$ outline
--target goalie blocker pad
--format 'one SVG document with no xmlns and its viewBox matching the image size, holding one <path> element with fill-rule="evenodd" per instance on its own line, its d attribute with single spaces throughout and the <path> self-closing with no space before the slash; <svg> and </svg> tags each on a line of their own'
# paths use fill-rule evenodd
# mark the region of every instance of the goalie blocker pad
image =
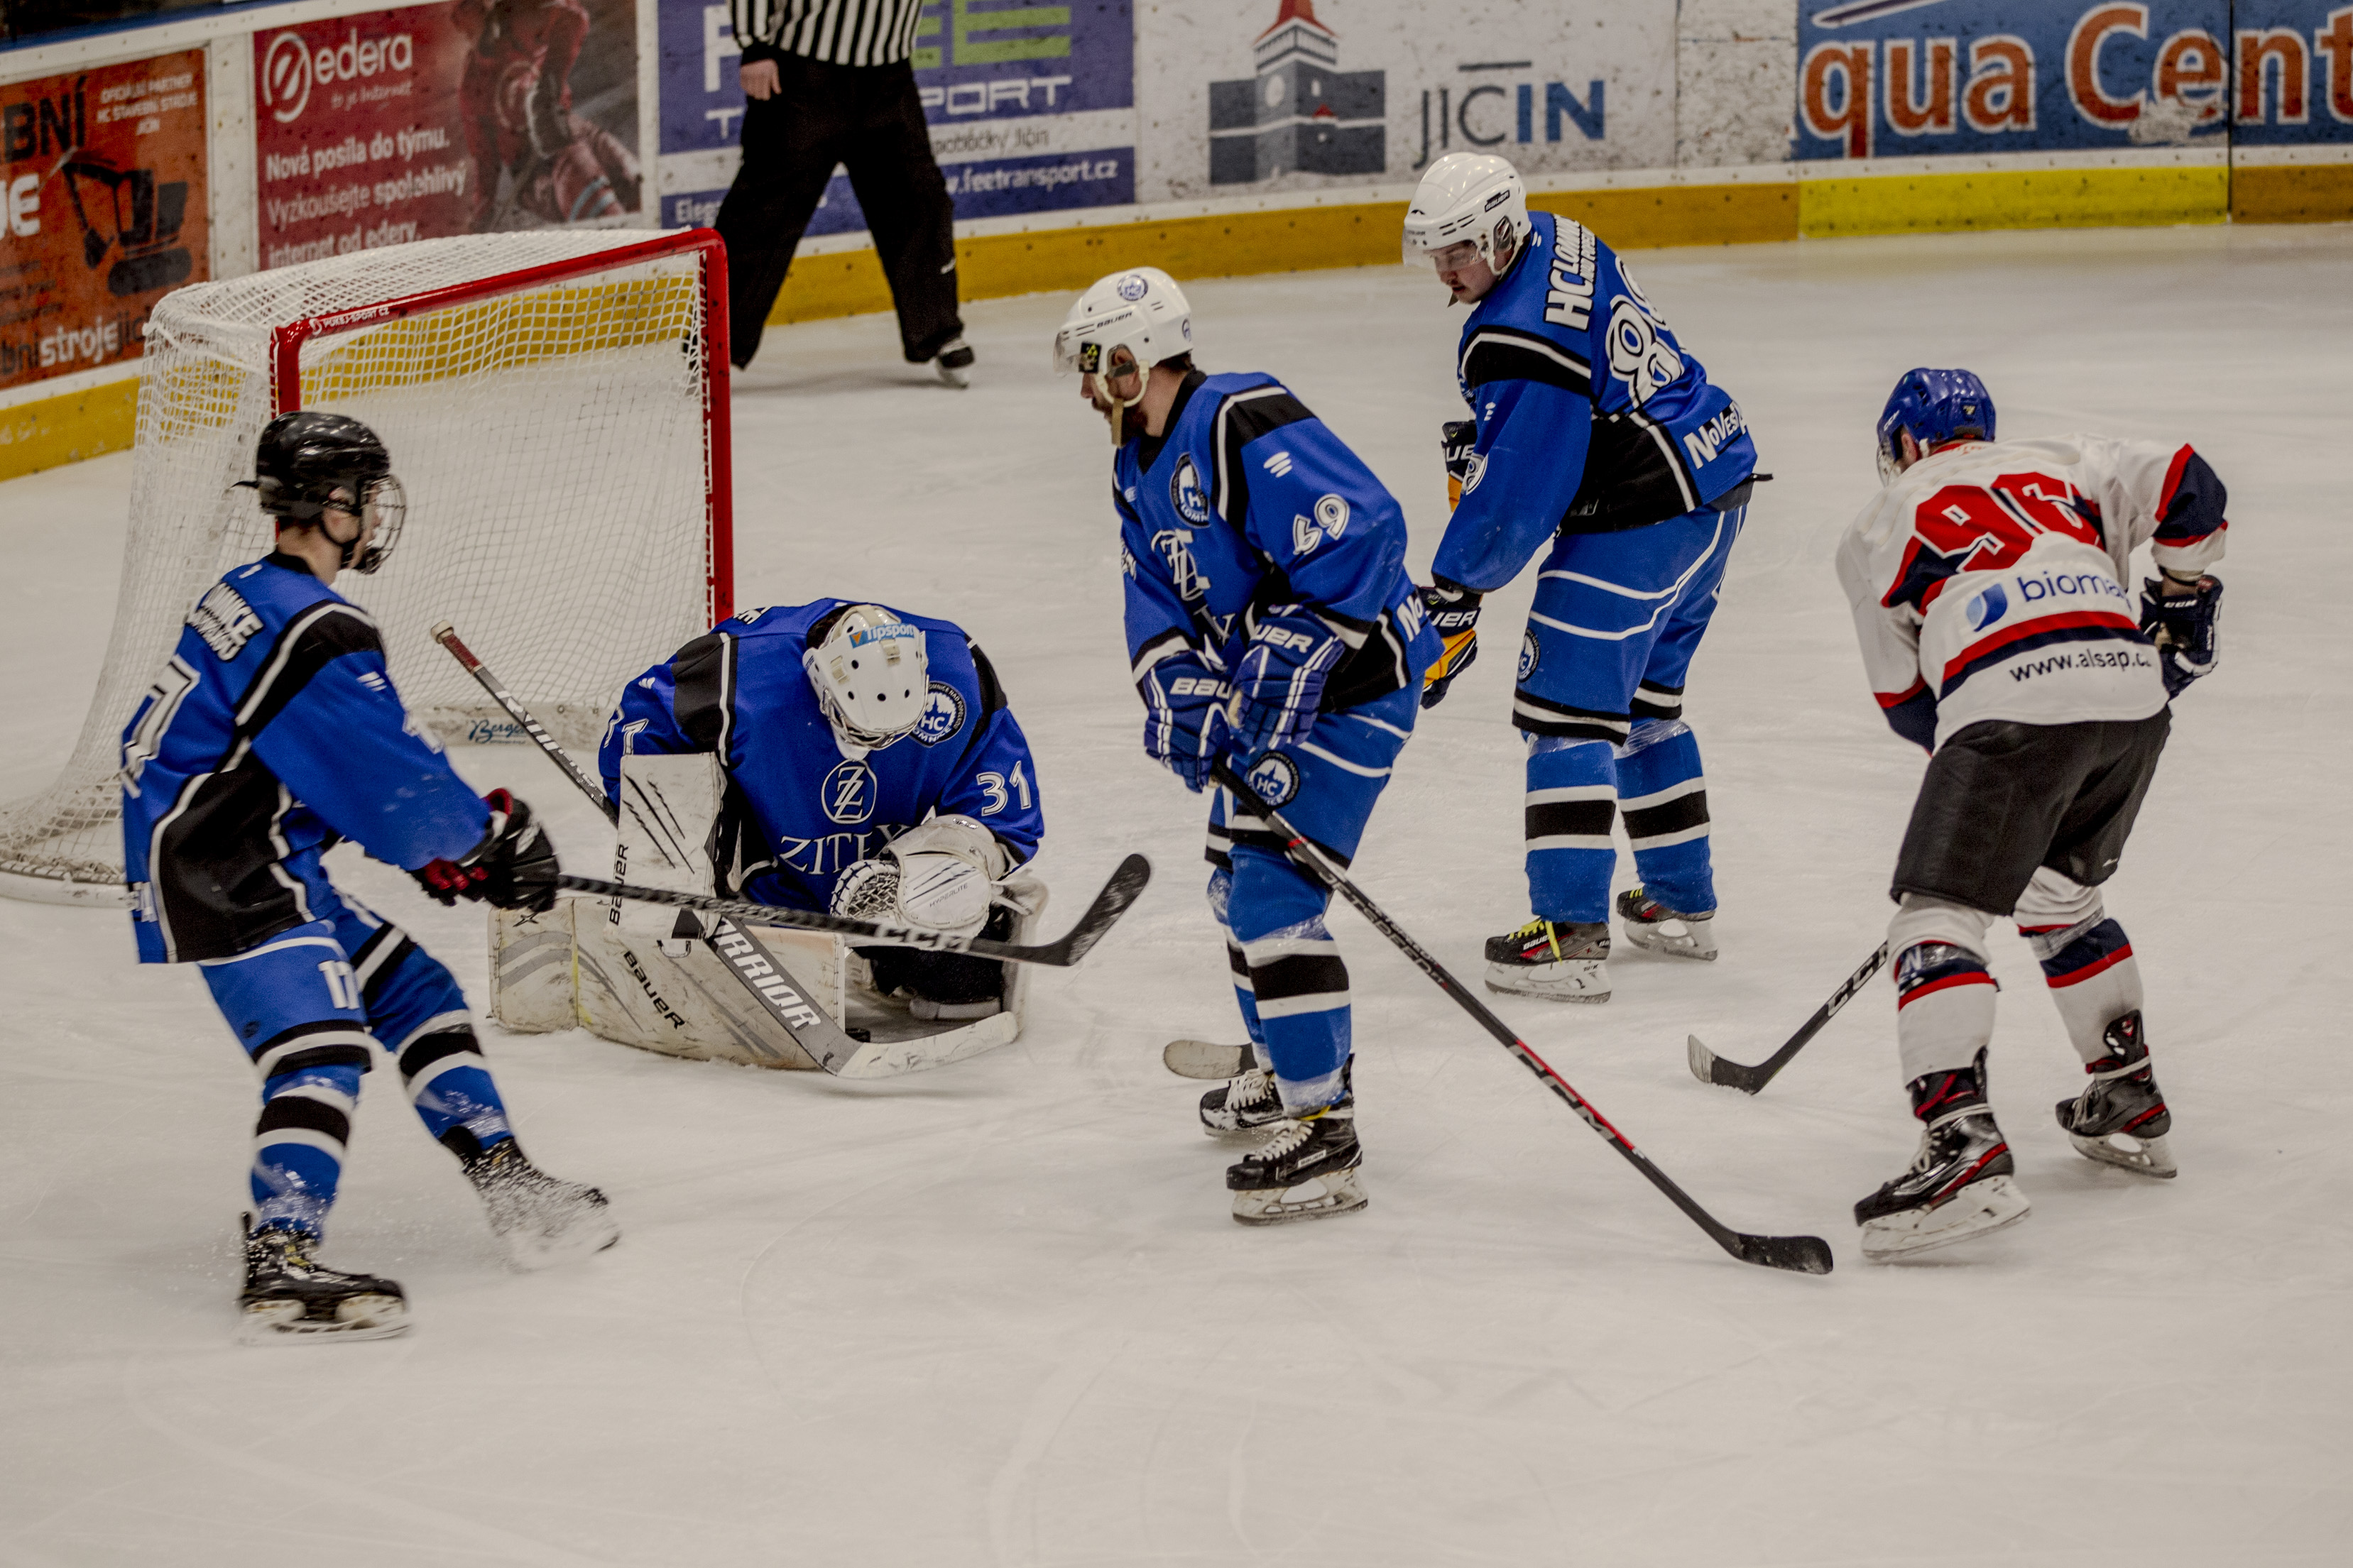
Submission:
<svg viewBox="0 0 2353 1568">
<path fill-rule="evenodd" d="M 681 910 L 628 900 L 565 897 L 548 912 L 491 911 L 491 1015 L 505 1027 L 522 1034 L 585 1027 L 605 1038 L 664 1054 L 797 1070 L 820 1068 L 758 1005 Z M 955 1023 L 915 1019 L 904 1000 L 877 994 L 868 963 L 838 936 L 754 924 L 751 931 L 786 969 L 797 987 L 843 1028 L 874 1042 L 841 1077 L 891 1076 L 947 1064 L 1009 1042 L 1020 1032 L 1029 966 L 1008 965 L 1000 1011 Z M 692 754 L 625 757 L 615 879 L 703 895 L 718 891 L 713 857 L 735 859 L 721 826 L 726 781 L 714 757 Z M 1013 913 L 1013 942 L 1031 942 L 1047 891 L 1034 878 L 1018 876 L 999 889 L 997 900 Z"/>
</svg>

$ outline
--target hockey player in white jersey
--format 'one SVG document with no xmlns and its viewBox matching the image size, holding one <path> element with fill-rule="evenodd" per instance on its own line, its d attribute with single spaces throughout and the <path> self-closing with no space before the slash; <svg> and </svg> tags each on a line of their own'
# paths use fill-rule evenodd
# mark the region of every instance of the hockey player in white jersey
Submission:
<svg viewBox="0 0 2353 1568">
<path fill-rule="evenodd" d="M 1892 729 L 1932 752 L 1892 881 L 1899 909 L 1890 927 L 1902 1070 L 1923 1139 L 1913 1166 L 1855 1205 L 1865 1256 L 1879 1261 L 1939 1247 L 2018 1222 L 2030 1212 L 1986 1089 L 1996 985 L 1987 968 L 1986 932 L 2007 914 L 2029 941 L 2091 1082 L 2081 1096 L 2058 1103 L 2057 1118 L 2076 1149 L 2092 1159 L 2155 1178 L 2174 1175 L 2169 1112 L 2153 1077 L 2134 950 L 2098 891 L 2116 868 L 2168 735 L 2170 697 L 2214 668 L 2221 584 L 2207 571 L 2223 553 L 2225 489 L 2193 449 L 2084 436 L 1998 441 L 1994 404 L 1980 380 L 1966 370 L 1914 369 L 1900 380 L 1877 426 L 1883 489 L 1845 533 L 1837 560 L 1876 698 Z M 2158 571 L 2136 605 L 2126 587 L 2132 552 L 2148 544 Z"/>
</svg>

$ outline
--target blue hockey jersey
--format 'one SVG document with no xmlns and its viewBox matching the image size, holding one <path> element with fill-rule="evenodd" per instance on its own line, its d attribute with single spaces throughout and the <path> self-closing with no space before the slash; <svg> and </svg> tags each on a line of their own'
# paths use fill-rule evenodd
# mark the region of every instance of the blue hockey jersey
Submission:
<svg viewBox="0 0 2353 1568">
<path fill-rule="evenodd" d="M 123 733 L 121 781 L 126 870 L 141 961 L 182 962 L 231 956 L 311 919 L 329 887 L 319 858 L 338 837 L 355 841 L 375 857 L 407 869 L 471 852 L 489 826 L 488 809 L 408 714 L 390 680 L 376 625 L 290 555 L 275 554 L 227 574 L 192 608 L 173 655 Z"/>
<path fill-rule="evenodd" d="M 1140 681 L 1155 662 L 1190 647 L 1222 672 L 1233 669 L 1259 616 L 1297 606 L 1318 616 L 1351 649 L 1325 684 L 1324 710 L 1356 707 L 1418 681 L 1441 647 L 1403 566 L 1408 530 L 1399 506 L 1363 462 L 1279 383 L 1261 374 L 1187 374 L 1159 438 L 1142 435 L 1125 442 L 1115 456 L 1113 501 L 1122 521 L 1126 632 L 1134 678 Z"/>
<path fill-rule="evenodd" d="M 924 633 L 931 687 L 923 720 L 913 732 L 857 759 L 844 757 L 802 666 L 809 628 L 828 612 L 856 601 L 827 598 L 803 605 L 754 609 L 729 619 L 628 684 L 607 728 L 598 760 L 607 796 L 618 800 L 621 759 L 628 754 L 716 753 L 730 776 L 730 814 L 759 839 L 742 845 L 730 878 L 749 899 L 779 907 L 825 910 L 841 871 L 935 813 L 968 815 L 991 829 L 1018 865 L 1035 854 L 1044 828 L 1034 761 L 987 657 L 951 622 L 892 610 Z"/>
<path fill-rule="evenodd" d="M 1532 213 L 1533 235 L 1519 258 L 1464 323 L 1458 360 L 1458 383 L 1479 429 L 1464 486 L 1433 563 L 1437 574 L 1483 593 L 1504 585 L 1556 533 L 1604 532 L 1649 525 L 1719 501 L 1752 478 L 1757 458 L 1742 411 L 1673 335 L 1609 247 L 1571 219 Z"/>
</svg>

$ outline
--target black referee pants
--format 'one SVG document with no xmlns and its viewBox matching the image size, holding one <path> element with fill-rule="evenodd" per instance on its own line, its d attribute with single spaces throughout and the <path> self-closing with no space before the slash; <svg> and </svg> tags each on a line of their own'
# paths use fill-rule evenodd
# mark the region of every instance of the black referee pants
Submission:
<svg viewBox="0 0 2353 1568">
<path fill-rule="evenodd" d="M 780 91 L 765 100 L 748 99 L 742 135 L 743 164 L 714 221 L 728 252 L 731 358 L 739 368 L 752 361 L 797 248 L 837 163 L 845 166 L 892 291 L 907 361 L 926 363 L 960 332 L 950 197 L 934 156 L 911 64 L 848 68 L 786 54 L 779 62 Z"/>
</svg>

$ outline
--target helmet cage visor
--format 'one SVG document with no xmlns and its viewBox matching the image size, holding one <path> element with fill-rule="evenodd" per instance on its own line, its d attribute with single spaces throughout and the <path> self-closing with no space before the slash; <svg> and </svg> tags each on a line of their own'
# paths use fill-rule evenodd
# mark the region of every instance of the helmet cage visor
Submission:
<svg viewBox="0 0 2353 1568">
<path fill-rule="evenodd" d="M 364 574 L 373 574 L 389 559 L 402 531 L 406 515 L 405 488 L 395 475 L 388 474 L 363 482 L 357 511 L 362 526 L 358 538 L 368 542 L 358 552 L 356 559 L 349 559 L 353 552 L 346 550 L 346 565 Z"/>
<path fill-rule="evenodd" d="M 842 742 L 869 750 L 883 749 L 913 731 L 921 724 L 929 696 L 928 663 L 922 629 L 902 621 L 884 621 L 838 633 L 805 653 L 804 663 L 822 713 Z"/>
</svg>

